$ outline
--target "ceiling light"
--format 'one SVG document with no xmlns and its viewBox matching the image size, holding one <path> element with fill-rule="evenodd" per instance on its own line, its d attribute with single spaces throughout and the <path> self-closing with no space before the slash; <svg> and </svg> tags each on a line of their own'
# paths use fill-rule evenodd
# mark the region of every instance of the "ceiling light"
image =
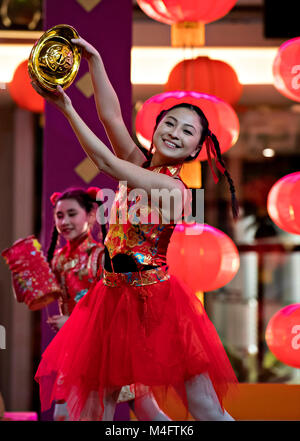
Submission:
<svg viewBox="0 0 300 441">
<path fill-rule="evenodd" d="M 226 62 L 235 70 L 241 84 L 273 84 L 273 77 L 272 68 L 273 62 L 278 50 L 278 47 L 214 47 L 192 48 L 152 47 L 133 47 L 131 53 L 131 82 L 134 84 L 165 84 L 168 79 L 169 73 L 176 64 L 185 59 L 195 58 L 199 56 L 205 56 Z"/>
<path fill-rule="evenodd" d="M 275 151 L 271 148 L 265 148 L 262 152 L 263 156 L 266 157 L 273 157 L 275 155 Z"/>
<path fill-rule="evenodd" d="M 12 80 L 13 76 L 15 70 L 21 62 L 29 58 L 30 52 L 33 45 L 4 44 L 6 45 L 0 45 L 0 58 L 1 62 L 0 67 L 0 83 L 8 83 Z"/>
<path fill-rule="evenodd" d="M 207 56 L 211 58 L 223 61 L 231 65 L 236 72 L 241 84 L 273 84 L 272 64 L 278 49 L 273 47 L 214 47 L 192 48 L 152 47 L 133 47 L 131 51 L 131 80 L 132 84 L 165 84 L 172 69 L 176 64 L 185 59 L 195 58 L 198 56 Z M 0 57 L 1 61 L 0 70 L 0 83 L 7 83 L 11 81 L 16 67 L 23 61 L 29 57 L 32 46 L 32 44 L 2 44 L 0 47 Z"/>
</svg>

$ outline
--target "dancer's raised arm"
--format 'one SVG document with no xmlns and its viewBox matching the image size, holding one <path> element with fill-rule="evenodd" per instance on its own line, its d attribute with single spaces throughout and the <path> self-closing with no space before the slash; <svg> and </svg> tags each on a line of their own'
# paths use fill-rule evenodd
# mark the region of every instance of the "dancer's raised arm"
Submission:
<svg viewBox="0 0 300 441">
<path fill-rule="evenodd" d="M 140 166 L 124 160 L 114 155 L 111 151 L 92 131 L 81 118 L 73 106 L 71 100 L 60 86 L 57 87 L 57 93 L 46 92 L 39 88 L 36 84 L 32 83 L 33 88 L 46 99 L 51 102 L 65 115 L 71 126 L 81 145 L 87 154 L 99 169 L 101 171 L 119 181 L 126 181 L 129 188 L 143 189 L 151 196 L 151 190 L 155 189 L 160 190 L 165 189 L 171 191 L 175 189 L 179 189 L 183 193 L 185 187 L 180 180 L 171 177 L 166 175 L 162 175 L 143 168 Z"/>
<path fill-rule="evenodd" d="M 72 42 L 83 48 L 83 56 L 88 63 L 94 90 L 94 95 L 98 116 L 104 127 L 108 137 L 116 155 L 120 158 L 136 164 L 141 165 L 146 159 L 142 152 L 135 143 L 129 133 L 123 119 L 118 97 L 107 75 L 103 61 L 98 51 L 82 37 L 78 39 L 72 39 Z"/>
</svg>

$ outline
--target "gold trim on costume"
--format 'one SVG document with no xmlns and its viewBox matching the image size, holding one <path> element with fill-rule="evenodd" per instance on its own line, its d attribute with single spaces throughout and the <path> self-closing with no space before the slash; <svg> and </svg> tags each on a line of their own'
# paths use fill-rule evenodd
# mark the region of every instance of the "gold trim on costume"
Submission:
<svg viewBox="0 0 300 441">
<path fill-rule="evenodd" d="M 111 287 L 117 287 L 121 284 L 126 284 L 132 286 L 140 286 L 151 285 L 156 283 L 165 281 L 169 280 L 170 276 L 166 271 L 166 267 L 158 267 L 153 269 L 137 272 L 118 273 L 108 272 L 104 269 L 103 276 L 103 281 L 104 285 Z"/>
</svg>

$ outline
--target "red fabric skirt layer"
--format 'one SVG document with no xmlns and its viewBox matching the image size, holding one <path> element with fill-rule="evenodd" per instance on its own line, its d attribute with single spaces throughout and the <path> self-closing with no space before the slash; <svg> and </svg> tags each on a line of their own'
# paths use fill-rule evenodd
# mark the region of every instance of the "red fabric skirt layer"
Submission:
<svg viewBox="0 0 300 441">
<path fill-rule="evenodd" d="M 67 321 L 44 352 L 35 377 L 40 385 L 41 410 L 49 409 L 53 400 L 66 400 L 71 420 L 100 420 L 103 412 L 103 400 L 105 395 L 118 391 L 125 385 L 134 385 L 136 396 L 145 393 L 146 385 L 154 392 L 172 387 L 178 392 L 181 400 L 187 405 L 184 382 L 197 374 L 208 373 L 221 404 L 231 385 L 236 384 L 236 377 L 215 329 L 198 298 L 191 292 L 176 278 L 172 276 L 167 280 L 144 286 L 131 286 L 121 274 L 117 287 L 103 285 L 103 279 L 94 285 L 84 297 L 80 300 Z"/>
</svg>

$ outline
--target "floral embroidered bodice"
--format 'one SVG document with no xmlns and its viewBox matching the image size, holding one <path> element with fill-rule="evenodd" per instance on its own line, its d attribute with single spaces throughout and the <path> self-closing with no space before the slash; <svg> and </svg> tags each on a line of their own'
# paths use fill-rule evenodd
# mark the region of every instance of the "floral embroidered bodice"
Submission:
<svg viewBox="0 0 300 441">
<path fill-rule="evenodd" d="M 102 259 L 104 248 L 103 244 L 96 242 L 89 233 L 79 239 L 71 242 L 67 242 L 65 246 L 56 251 L 52 260 L 51 264 L 53 271 L 62 287 L 62 291 L 61 308 L 63 313 L 69 315 L 73 310 L 76 304 L 87 292 L 97 276 L 98 280 L 102 274 Z"/>
<path fill-rule="evenodd" d="M 144 265 L 159 266 L 166 265 L 166 255 L 168 244 L 176 224 L 174 222 L 166 223 L 161 223 L 161 213 L 159 208 L 154 206 L 150 206 L 148 197 L 145 199 L 138 196 L 135 200 L 129 200 L 128 196 L 132 190 L 122 183 L 120 183 L 111 211 L 109 230 L 105 240 L 105 245 L 108 251 L 111 260 L 118 254 L 125 254 L 131 256 L 137 265 L 138 269 L 142 269 Z M 150 170 L 159 173 L 165 174 L 169 176 L 179 178 L 180 165 L 170 166 L 151 167 Z"/>
</svg>

